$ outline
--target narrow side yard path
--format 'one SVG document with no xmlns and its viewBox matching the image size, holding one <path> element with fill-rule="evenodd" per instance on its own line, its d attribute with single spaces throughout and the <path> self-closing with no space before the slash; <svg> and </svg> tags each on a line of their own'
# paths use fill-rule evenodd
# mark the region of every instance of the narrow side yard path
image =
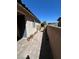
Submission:
<svg viewBox="0 0 79 59">
<path fill-rule="evenodd" d="M 26 59 L 27 55 L 29 55 L 30 59 L 39 59 L 40 52 L 42 41 L 43 32 L 37 32 L 34 37 L 32 37 L 29 41 L 26 39 L 22 39 L 17 42 L 17 59 Z"/>
</svg>

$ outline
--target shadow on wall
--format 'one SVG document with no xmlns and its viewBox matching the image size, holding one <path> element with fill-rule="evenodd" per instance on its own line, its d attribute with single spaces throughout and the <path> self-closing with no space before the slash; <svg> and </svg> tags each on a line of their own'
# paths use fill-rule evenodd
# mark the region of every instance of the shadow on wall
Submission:
<svg viewBox="0 0 79 59">
<path fill-rule="evenodd" d="M 51 27 L 53 26 L 47 26 L 43 33 L 42 43 L 40 52 L 40 56 L 39 59 L 61 59 L 61 28 Z"/>
<path fill-rule="evenodd" d="M 26 24 L 25 20 L 25 16 L 23 14 L 19 14 L 18 16 L 17 14 L 17 41 L 21 39 L 23 36 L 25 28 L 25 24 Z"/>
<path fill-rule="evenodd" d="M 43 33 L 42 43 L 40 53 L 40 55 L 39 59 L 53 59 L 51 49 L 49 43 L 49 39 L 47 33 L 47 29 L 45 29 Z"/>
</svg>

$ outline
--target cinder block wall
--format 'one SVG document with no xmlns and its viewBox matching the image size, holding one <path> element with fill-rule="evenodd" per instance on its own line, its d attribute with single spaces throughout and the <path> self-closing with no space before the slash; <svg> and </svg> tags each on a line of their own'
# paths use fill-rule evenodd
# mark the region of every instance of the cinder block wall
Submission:
<svg viewBox="0 0 79 59">
<path fill-rule="evenodd" d="M 61 29 L 56 27 L 51 26 L 47 26 L 47 31 L 49 39 L 50 46 L 52 51 L 53 59 L 61 59 Z"/>
</svg>

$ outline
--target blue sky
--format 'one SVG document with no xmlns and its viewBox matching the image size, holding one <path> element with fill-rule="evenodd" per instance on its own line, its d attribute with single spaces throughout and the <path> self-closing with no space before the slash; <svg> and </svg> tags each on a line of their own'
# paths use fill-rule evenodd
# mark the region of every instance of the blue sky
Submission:
<svg viewBox="0 0 79 59">
<path fill-rule="evenodd" d="M 50 22 L 56 21 L 58 18 L 59 17 L 61 16 L 61 0 L 22 0 L 23 3 L 31 10 L 34 15 L 36 15 L 39 20 L 43 22 L 43 21 Z"/>
</svg>

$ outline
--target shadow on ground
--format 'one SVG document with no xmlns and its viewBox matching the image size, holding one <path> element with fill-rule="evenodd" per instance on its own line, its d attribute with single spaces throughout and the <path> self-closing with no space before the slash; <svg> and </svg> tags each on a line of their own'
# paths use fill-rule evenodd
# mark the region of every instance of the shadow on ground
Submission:
<svg viewBox="0 0 79 59">
<path fill-rule="evenodd" d="M 46 29 L 43 31 L 43 35 L 41 48 L 40 55 L 39 59 L 53 59 L 50 46 L 49 43 L 49 39 L 47 34 L 47 30 Z"/>
</svg>

